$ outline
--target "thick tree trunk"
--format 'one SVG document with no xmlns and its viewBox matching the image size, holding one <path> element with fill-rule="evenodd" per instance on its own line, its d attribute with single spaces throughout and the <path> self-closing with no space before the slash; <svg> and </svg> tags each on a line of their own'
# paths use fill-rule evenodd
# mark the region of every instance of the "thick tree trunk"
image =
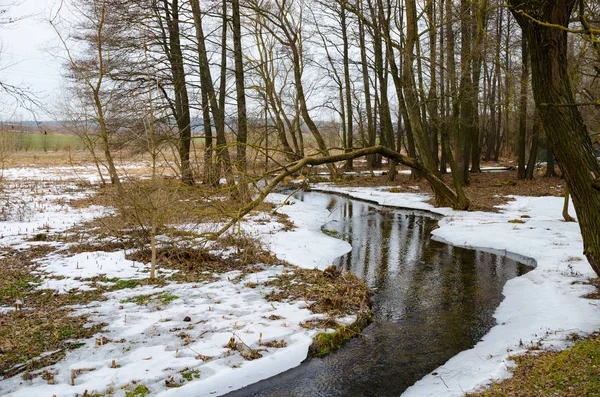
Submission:
<svg viewBox="0 0 600 397">
<path fill-rule="evenodd" d="M 524 3 L 518 0 L 509 0 L 513 14 L 526 34 L 531 56 L 532 82 L 534 95 L 544 128 L 553 148 L 571 194 L 582 234 L 584 246 L 584 253 L 595 272 L 600 276 L 600 198 L 600 189 L 594 187 L 600 179 L 600 167 L 593 153 L 591 141 L 574 97 L 567 64 L 567 31 L 556 26 L 567 28 L 575 0 L 544 0 Z M 545 26 L 532 20 L 531 17 L 549 24 L 555 26 Z"/>
<path fill-rule="evenodd" d="M 470 144 L 471 126 L 473 117 L 472 98 L 473 93 L 472 86 L 472 52 L 471 40 L 472 38 L 470 0 L 460 0 L 461 27 L 460 72 L 460 87 L 458 92 L 460 108 L 460 115 L 458 119 L 458 127 L 455 131 L 455 159 L 459 176 L 463 184 L 469 184 L 469 178 Z"/>
</svg>

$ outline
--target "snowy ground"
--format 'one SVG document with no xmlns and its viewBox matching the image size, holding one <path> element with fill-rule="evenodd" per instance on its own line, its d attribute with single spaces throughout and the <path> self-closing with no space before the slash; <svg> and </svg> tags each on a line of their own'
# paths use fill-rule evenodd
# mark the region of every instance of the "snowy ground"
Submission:
<svg viewBox="0 0 600 397">
<path fill-rule="evenodd" d="M 81 396 L 85 391 L 122 396 L 142 383 L 153 395 L 193 396 L 220 395 L 297 366 L 306 356 L 313 337 L 319 330 L 303 328 L 301 323 L 325 316 L 309 311 L 305 301 L 277 302 L 266 301 L 265 297 L 274 287 L 263 285 L 276 276 L 294 270 L 289 267 L 264 265 L 262 271 L 245 275 L 235 271 L 220 275 L 211 282 L 140 286 L 105 293 L 107 300 L 74 307 L 73 315 L 89 315 L 89 321 L 108 323 L 105 332 L 84 341 L 84 346 L 69 352 L 64 360 L 33 373 L 40 375 L 26 381 L 19 375 L 0 381 L 0 396 Z M 111 210 L 100 207 L 74 209 L 68 205 L 69 199 L 84 197 L 92 193 L 92 189 L 83 187 L 81 181 L 94 180 L 93 170 L 58 168 L 39 171 L 32 169 L 7 170 L 3 195 L 7 201 L 23 203 L 23 216 L 12 214 L 0 223 L 0 245 L 23 249 L 39 243 L 29 240 L 38 233 L 54 234 L 79 223 L 102 215 Z M 268 216 L 253 216 L 243 223 L 242 228 L 260 239 L 281 259 L 306 268 L 325 268 L 336 258 L 351 249 L 348 244 L 320 233 L 320 221 L 328 211 L 301 203 L 283 204 L 285 195 L 269 195 L 269 201 L 282 204 L 280 209 L 299 227 L 294 231 L 282 231 L 283 226 Z M 38 274 L 44 279 L 37 289 L 50 289 L 62 294 L 75 288 L 81 291 L 93 289 L 92 277 L 105 276 L 105 285 L 114 285 L 115 279 L 132 280 L 147 278 L 149 266 L 126 258 L 126 251 L 69 254 L 63 247 L 38 261 Z M 247 361 L 241 355 L 255 350 L 263 357 Z M 41 378 L 44 371 L 54 375 L 54 385 Z M 280 342 L 281 346 L 264 346 L 270 342 Z M 12 309 L 0 307 L 0 315 Z M 340 320 L 354 321 L 351 316 Z"/>
<path fill-rule="evenodd" d="M 507 282 L 503 291 L 505 298 L 496 311 L 495 316 L 498 324 L 472 349 L 462 352 L 419 381 L 403 393 L 404 397 L 429 396 L 460 396 L 496 379 L 508 377 L 512 361 L 508 360 L 509 355 L 527 351 L 527 347 L 563 348 L 568 345 L 569 335 L 576 333 L 590 333 L 600 329 L 600 303 L 581 297 L 595 289 L 583 284 L 587 278 L 595 276 L 583 253 L 582 238 L 577 224 L 564 222 L 561 215 L 563 199 L 555 197 L 518 197 L 502 207 L 500 213 L 454 211 L 448 208 L 435 208 L 426 202 L 429 197 L 423 194 L 389 192 L 389 188 L 342 188 L 321 184 L 315 189 L 345 194 L 385 205 L 432 211 L 446 216 L 439 223 L 440 228 L 433 231 L 434 238 L 457 246 L 480 249 L 516 258 L 533 258 L 538 264 L 533 271 Z M 512 219 L 522 223 L 510 223 Z M 569 213 L 574 214 L 572 206 Z"/>
<path fill-rule="evenodd" d="M 141 286 L 109 292 L 106 300 L 75 308 L 75 315 L 88 314 L 91 321 L 108 323 L 105 333 L 86 340 L 84 346 L 67 354 L 65 360 L 44 369 L 55 375 L 55 384 L 51 385 L 40 376 L 26 381 L 19 376 L 0 381 L 0 396 L 72 396 L 94 391 L 121 397 L 142 383 L 154 396 L 187 396 L 220 395 L 294 367 L 304 359 L 315 332 L 298 324 L 319 316 L 309 311 L 306 302 L 269 302 L 264 297 L 272 288 L 264 283 L 287 270 L 282 266 L 264 266 L 262 271 L 243 276 L 237 271 L 224 274 L 211 282 Z M 495 313 L 498 324 L 474 348 L 459 354 L 405 392 L 405 396 L 458 396 L 492 379 L 508 376 L 509 354 L 517 353 L 534 344 L 559 347 L 565 346 L 568 335 L 574 332 L 591 332 L 600 328 L 600 308 L 595 302 L 579 298 L 592 289 L 580 283 L 593 274 L 584 257 L 578 224 L 561 222 L 562 199 L 551 197 L 517 197 L 499 213 L 463 212 L 434 208 L 425 202 L 428 197 L 417 193 L 395 193 L 375 188 L 337 188 L 327 185 L 319 185 L 324 189 L 387 205 L 434 211 L 445 215 L 434 232 L 435 238 L 457 245 L 534 258 L 537 262 L 537 269 L 507 283 L 504 290 L 505 299 Z M 8 181 L 3 193 L 14 202 L 21 203 L 24 216 L 6 216 L 0 224 L 0 245 L 23 248 L 35 244 L 27 239 L 39 233 L 54 233 L 106 213 L 109 209 L 98 207 L 75 209 L 68 205 L 68 199 L 92 194 L 80 181 L 96 181 L 93 169 L 48 168 L 41 171 L 30 169 L 6 170 Z M 287 232 L 268 215 L 252 216 L 241 225 L 243 229 L 258 238 L 280 259 L 301 267 L 324 269 L 335 258 L 351 250 L 347 243 L 325 235 L 319 229 L 328 217 L 327 209 L 292 200 L 283 205 L 284 195 L 270 195 L 267 200 L 281 204 L 279 211 L 288 215 L 297 228 Z M 124 251 L 71 254 L 60 250 L 39 260 L 39 270 L 44 272 L 44 282 L 37 288 L 49 288 L 63 294 L 73 287 L 83 290 L 93 288 L 87 278 L 99 275 L 127 280 L 146 278 L 148 265 L 126 259 Z M 250 361 L 240 355 L 249 348 L 260 351 L 261 358 Z M 261 342 L 285 341 L 286 347 L 264 347 Z M 232 337 L 237 348 L 225 347 Z M 168 389 L 165 381 L 182 386 Z M 525 223 L 508 223 L 516 219 Z"/>
</svg>

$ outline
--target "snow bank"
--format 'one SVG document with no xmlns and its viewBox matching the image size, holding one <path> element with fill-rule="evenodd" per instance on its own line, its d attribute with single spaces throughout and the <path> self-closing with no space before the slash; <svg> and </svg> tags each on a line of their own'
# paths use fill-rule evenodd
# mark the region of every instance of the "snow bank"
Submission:
<svg viewBox="0 0 600 397">
<path fill-rule="evenodd" d="M 296 227 L 290 231 L 284 231 L 279 228 L 273 230 L 273 224 L 272 220 L 267 224 L 261 226 L 258 219 L 250 219 L 251 223 L 247 221 L 243 224 L 245 230 L 256 236 L 260 236 L 261 242 L 278 258 L 299 267 L 312 269 L 317 268 L 323 270 L 332 264 L 335 259 L 351 251 L 352 247 L 348 242 L 322 234 L 321 228 L 328 220 L 330 213 L 326 207 L 326 203 L 306 203 L 283 194 L 272 193 L 267 196 L 266 201 L 270 202 L 279 206 L 277 211 L 288 216 Z"/>
<path fill-rule="evenodd" d="M 573 333 L 590 333 L 600 329 L 600 307 L 597 302 L 581 298 L 595 288 L 583 284 L 587 278 L 596 276 L 583 255 L 582 238 L 577 224 L 564 222 L 561 215 L 563 199 L 555 197 L 524 197 L 514 196 L 514 201 L 500 207 L 501 213 L 454 211 L 448 208 L 435 208 L 425 202 L 429 197 L 423 194 L 401 193 L 392 193 L 382 188 L 341 188 L 320 184 L 317 190 L 341 193 L 357 198 L 369 200 L 384 205 L 426 210 L 445 215 L 439 222 L 440 228 L 433 231 L 433 238 L 460 247 L 475 248 L 516 257 L 533 258 L 537 263 L 536 268 L 523 276 L 507 281 L 503 291 L 505 298 L 494 314 L 498 324 L 474 347 L 457 355 L 405 391 L 404 397 L 431 396 L 461 396 L 495 379 L 510 377 L 509 369 L 513 364 L 507 356 L 527 351 L 528 346 L 539 344 L 548 348 L 565 348 L 568 344 L 568 336 Z M 516 219 L 525 223 L 508 223 Z"/>
</svg>

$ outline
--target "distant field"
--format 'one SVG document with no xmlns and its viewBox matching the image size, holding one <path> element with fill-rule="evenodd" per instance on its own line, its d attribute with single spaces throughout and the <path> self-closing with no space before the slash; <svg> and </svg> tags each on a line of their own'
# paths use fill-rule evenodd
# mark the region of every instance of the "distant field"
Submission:
<svg viewBox="0 0 600 397">
<path fill-rule="evenodd" d="M 33 133 L 24 132 L 0 131 L 0 136 L 1 144 L 8 148 L 18 152 L 27 151 L 56 151 L 79 150 L 86 149 L 77 136 L 73 135 Z"/>
</svg>

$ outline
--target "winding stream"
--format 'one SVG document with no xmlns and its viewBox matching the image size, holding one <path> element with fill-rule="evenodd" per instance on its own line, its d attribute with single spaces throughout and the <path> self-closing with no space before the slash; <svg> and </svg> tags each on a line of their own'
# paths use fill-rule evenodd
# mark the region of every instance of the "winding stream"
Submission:
<svg viewBox="0 0 600 397">
<path fill-rule="evenodd" d="M 299 200 L 321 204 L 332 212 L 323 228 L 324 232 L 350 242 L 353 250 L 336 261 L 338 266 L 357 275 L 377 291 L 373 299 L 373 323 L 364 330 L 361 336 L 350 341 L 340 350 L 322 359 L 312 358 L 298 367 L 229 394 L 230 397 L 251 396 L 399 396 L 405 389 L 461 351 L 474 346 L 495 324 L 493 313 L 503 298 L 501 292 L 506 281 L 530 271 L 533 267 L 500 256 L 480 251 L 458 248 L 432 240 L 429 235 L 436 225 L 436 218 L 426 213 L 383 207 L 339 196 L 315 192 L 303 192 L 294 196 Z"/>
</svg>

